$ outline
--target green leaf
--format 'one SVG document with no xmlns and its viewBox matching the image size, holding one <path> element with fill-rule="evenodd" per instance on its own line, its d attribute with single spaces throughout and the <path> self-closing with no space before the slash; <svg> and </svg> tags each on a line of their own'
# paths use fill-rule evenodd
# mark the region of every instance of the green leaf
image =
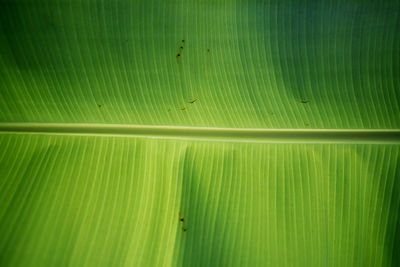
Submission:
<svg viewBox="0 0 400 267">
<path fill-rule="evenodd" d="M 116 123 L 130 124 L 258 128 L 389 128 L 398 129 L 400 125 L 400 40 L 398 18 L 398 0 L 388 0 L 383 3 L 370 0 L 333 2 L 329 3 L 285 1 L 179 1 L 175 2 L 159 0 L 138 1 L 47 1 L 9 0 L 2 4 L 1 19 L 1 48 L 0 66 L 1 70 L 0 120 L 10 122 Z M 192 104 L 187 102 L 199 99 Z"/>
<path fill-rule="evenodd" d="M 0 266 L 398 266 L 400 262 L 400 119 L 400 4 L 397 0 L 306 1 L 280 0 L 269 1 L 197 0 L 187 1 L 139 0 L 97 1 L 2 0 L 0 6 Z"/>
</svg>

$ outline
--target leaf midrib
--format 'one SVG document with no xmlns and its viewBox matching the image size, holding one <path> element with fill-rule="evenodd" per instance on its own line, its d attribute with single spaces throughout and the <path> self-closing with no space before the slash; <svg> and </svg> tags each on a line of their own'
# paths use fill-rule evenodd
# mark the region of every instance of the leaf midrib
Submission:
<svg viewBox="0 0 400 267">
<path fill-rule="evenodd" d="M 19 133 L 42 134 L 73 135 L 94 135 L 136 137 L 143 137 L 167 139 L 172 139 L 222 141 L 269 143 L 333 143 L 372 144 L 400 144 L 400 130 L 396 129 L 274 129 L 240 128 L 222 128 L 170 126 L 131 125 L 115 124 L 94 124 L 72 123 L 0 123 L 0 133 Z"/>
</svg>

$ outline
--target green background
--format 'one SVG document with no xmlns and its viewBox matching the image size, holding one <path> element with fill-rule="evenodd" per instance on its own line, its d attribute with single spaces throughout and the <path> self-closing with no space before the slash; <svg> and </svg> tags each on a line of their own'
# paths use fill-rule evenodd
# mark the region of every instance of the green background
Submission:
<svg viewBox="0 0 400 267">
<path fill-rule="evenodd" d="M 209 0 L 174 1 L 166 0 L 0 0 L 0 165 L 0 266 L 398 266 L 400 262 L 400 145 L 396 144 L 322 144 L 282 143 L 234 142 L 230 138 L 208 141 L 90 134 L 82 135 L 5 132 L 2 123 L 87 123 L 245 128 L 400 130 L 400 2 L 396 0 L 375 1 Z"/>
</svg>

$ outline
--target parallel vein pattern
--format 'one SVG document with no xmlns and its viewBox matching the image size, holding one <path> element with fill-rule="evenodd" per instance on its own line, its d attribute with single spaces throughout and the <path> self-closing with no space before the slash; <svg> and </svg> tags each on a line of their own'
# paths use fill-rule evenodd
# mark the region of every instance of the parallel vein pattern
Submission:
<svg viewBox="0 0 400 267">
<path fill-rule="evenodd" d="M 256 128 L 365 128 L 398 129 L 400 124 L 400 4 L 398 0 L 377 1 L 373 0 L 300 1 L 294 0 L 243 1 L 225 0 L 184 1 L 144 0 L 95 1 L 85 0 L 53 1 L 49 0 L 2 0 L 0 9 L 0 122 L 43 122 L 106 123 Z"/>
<path fill-rule="evenodd" d="M 400 138 L 400 1 L 340 0 L 317 1 L 295 0 L 116 0 L 0 0 L 0 266 L 363 266 L 400 266 L 400 220 Z M 281 134 L 291 129 L 299 133 L 304 129 L 316 129 L 315 133 L 330 129 L 348 129 L 352 134 L 344 139 L 336 132 L 318 145 L 318 134 L 296 143 Z M 143 125 L 151 129 L 141 136 L 128 131 L 127 137 L 103 130 L 104 123 L 109 128 L 131 125 Z M 206 131 L 185 130 L 185 136 L 169 132 L 168 126 L 208 127 Z M 282 129 L 273 141 L 260 138 L 255 130 Z M 240 141 L 226 138 L 223 128 L 230 128 Z M 375 137 L 364 136 L 368 129 L 376 129 Z M 244 135 L 240 130 L 251 129 L 254 136 Z M 45 123 L 47 131 L 34 132 Z M 84 124 L 73 131 L 69 131 L 77 124 Z M 17 123 L 11 131 L 8 123 Z"/>
<path fill-rule="evenodd" d="M 398 217 L 400 206 L 400 145 L 372 145 L 254 144 L 222 142 L 196 142 L 114 137 L 18 135 L 0 134 L 0 173 L 0 266 L 397 266 L 399 262 L 398 244 L 400 239 Z"/>
</svg>

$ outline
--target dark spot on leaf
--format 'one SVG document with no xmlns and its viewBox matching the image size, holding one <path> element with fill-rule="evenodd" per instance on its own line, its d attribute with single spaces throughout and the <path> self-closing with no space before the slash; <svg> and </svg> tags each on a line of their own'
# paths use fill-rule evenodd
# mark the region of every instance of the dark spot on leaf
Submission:
<svg viewBox="0 0 400 267">
<path fill-rule="evenodd" d="M 301 100 L 300 102 L 304 104 L 309 103 L 309 100 Z"/>
<path fill-rule="evenodd" d="M 178 109 L 183 111 L 186 110 L 186 107 L 182 107 L 184 108 L 180 108 Z"/>
<path fill-rule="evenodd" d="M 191 104 L 192 104 L 196 102 L 198 99 L 194 99 L 194 100 L 187 102 Z"/>
<path fill-rule="evenodd" d="M 102 106 L 101 104 L 97 104 L 100 109 Z"/>
<path fill-rule="evenodd" d="M 186 42 L 184 41 L 186 40 L 182 40 L 182 43 Z"/>
<path fill-rule="evenodd" d="M 177 57 L 180 57 L 181 56 L 179 52 L 177 55 Z"/>
<path fill-rule="evenodd" d="M 180 48 L 182 51 L 184 47 L 182 46 Z"/>
</svg>

